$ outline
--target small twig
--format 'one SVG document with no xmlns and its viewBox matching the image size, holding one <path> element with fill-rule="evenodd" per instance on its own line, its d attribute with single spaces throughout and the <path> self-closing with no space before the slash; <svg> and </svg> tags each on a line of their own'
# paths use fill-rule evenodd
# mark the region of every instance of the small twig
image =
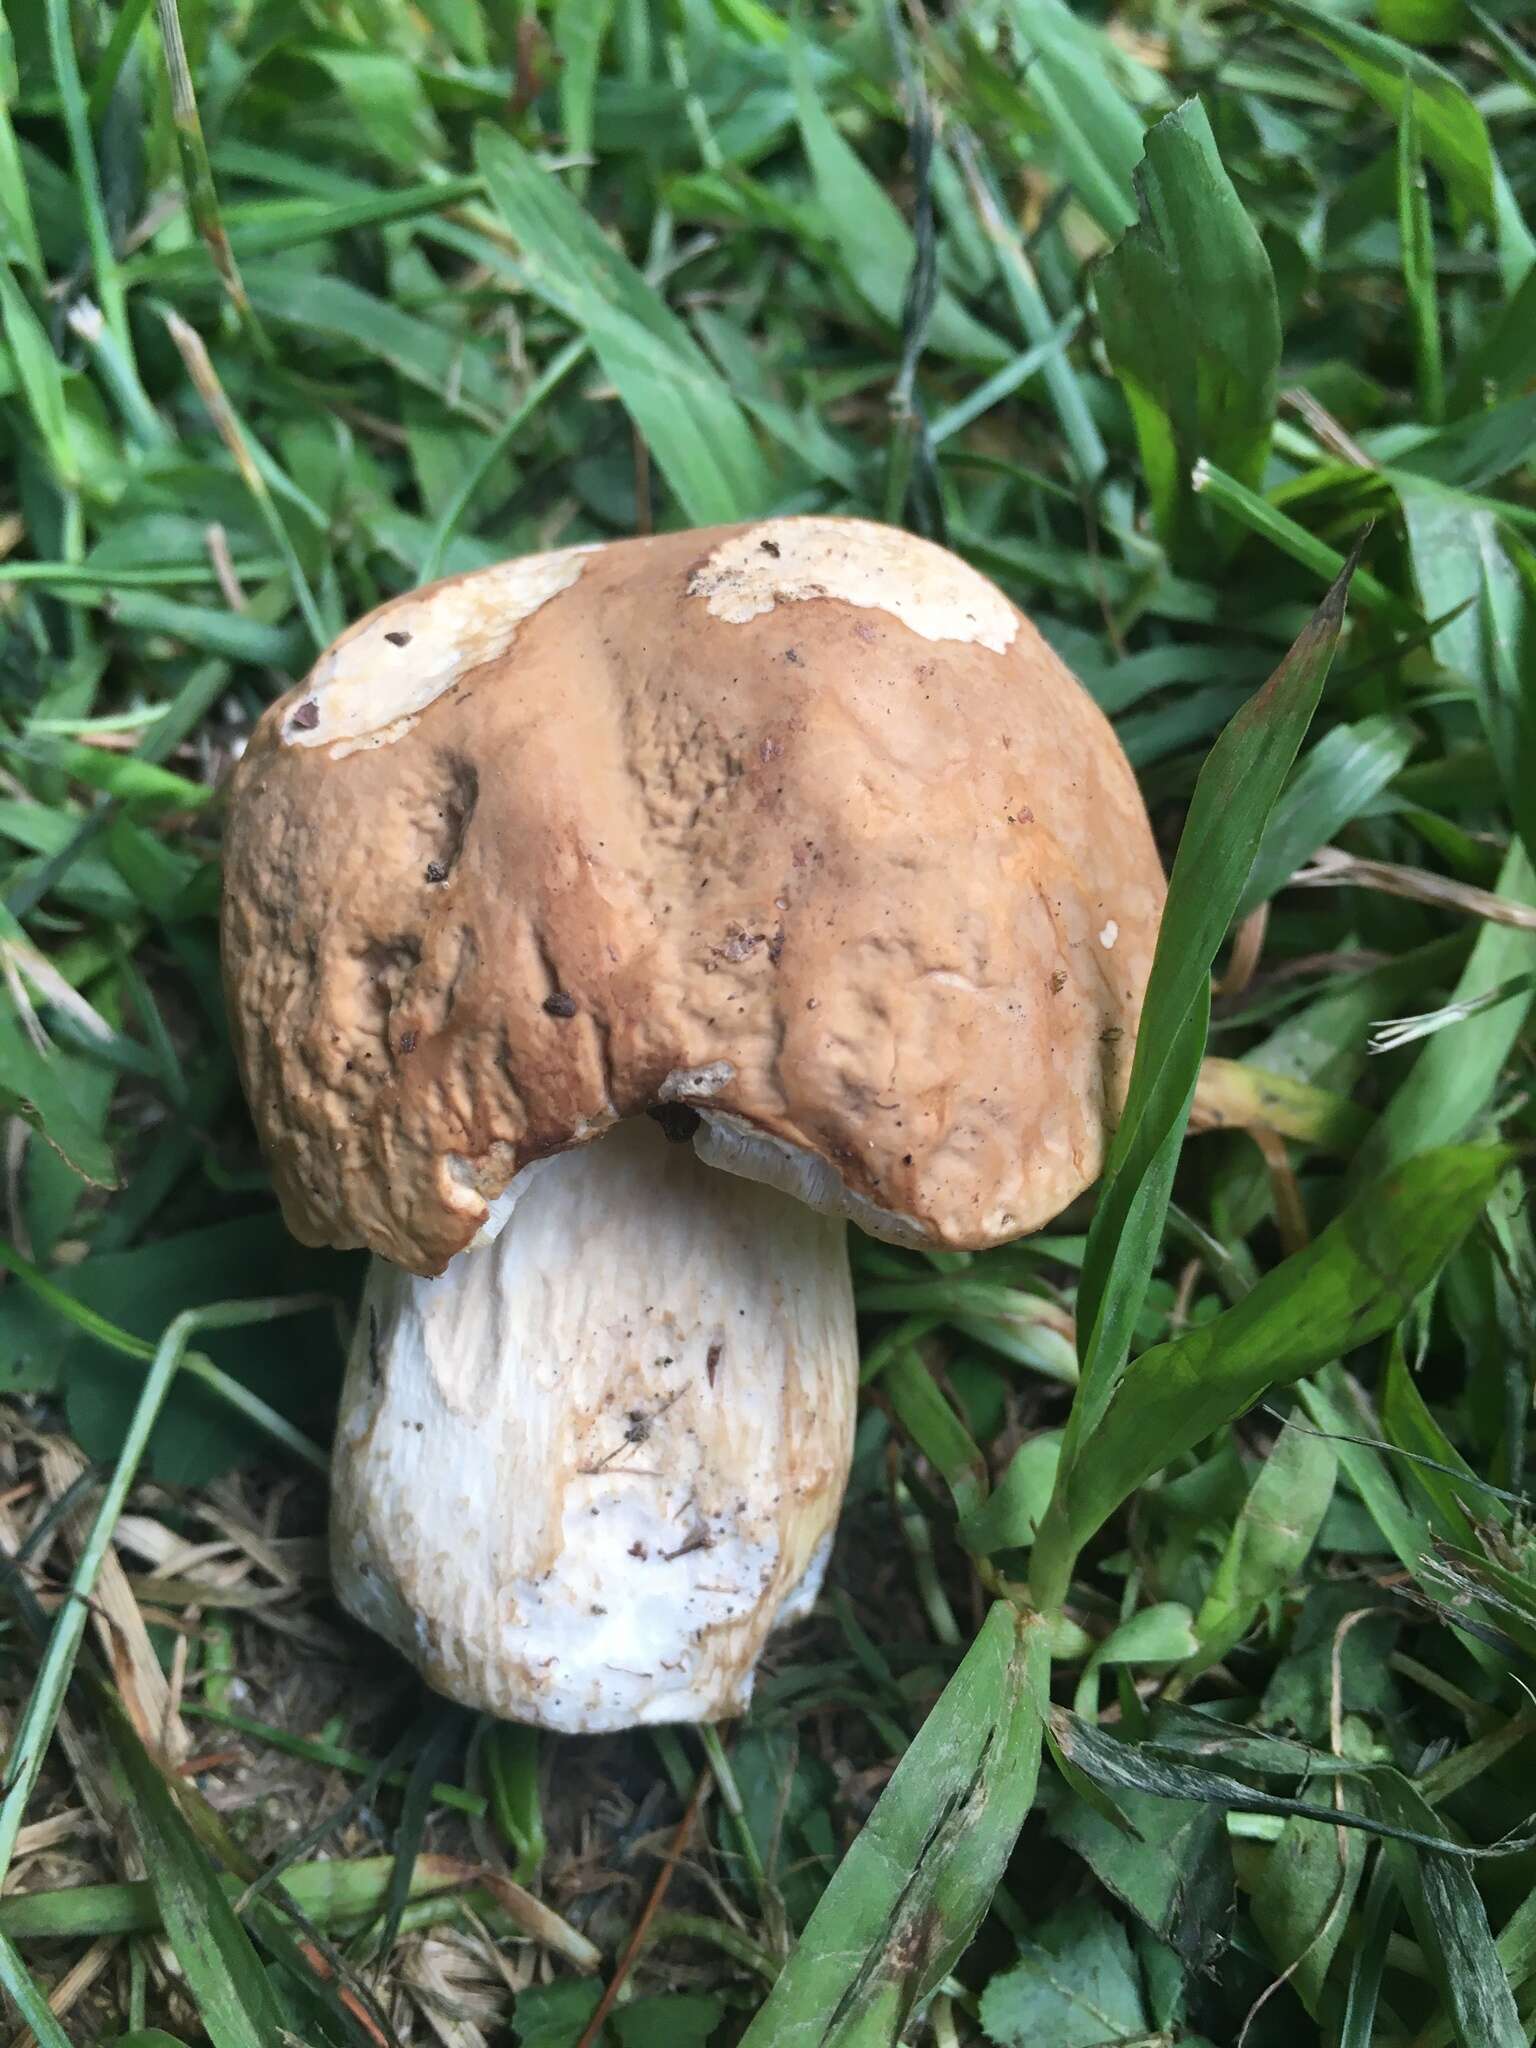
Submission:
<svg viewBox="0 0 1536 2048">
<path fill-rule="evenodd" d="M 684 1813 L 668 1845 L 656 1880 L 595 2011 L 576 2044 L 576 2048 L 593 2048 L 646 1939 L 647 1933 L 664 1900 L 677 1864 L 686 1848 L 713 1776 L 707 1765 L 699 1777 Z"/>
</svg>

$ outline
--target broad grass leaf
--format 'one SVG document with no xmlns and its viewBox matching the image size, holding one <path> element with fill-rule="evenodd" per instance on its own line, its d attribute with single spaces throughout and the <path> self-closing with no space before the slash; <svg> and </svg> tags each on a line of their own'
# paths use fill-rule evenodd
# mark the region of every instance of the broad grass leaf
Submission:
<svg viewBox="0 0 1536 2048">
<path fill-rule="evenodd" d="M 1115 2044 L 1146 2041 L 1149 2025 L 1137 1963 L 1126 1933 L 1101 1904 L 1082 1899 L 1058 1909 L 1020 1940 L 1021 1960 L 991 1980 L 982 1996 L 981 2017 L 987 2037 L 1001 2048 L 1037 2048 L 1048 2041 L 1052 2048 L 1115 2048 Z"/>
<path fill-rule="evenodd" d="M 1467 1863 L 1451 1857 L 1422 1854 L 1394 1841 L 1386 1852 L 1415 1931 L 1462 2048 L 1525 2048 L 1528 2038 L 1488 1922 L 1487 1912 Z M 1411 1782 L 1392 1772 L 1373 1781 L 1373 1799 L 1384 1820 L 1424 1835 L 1442 1832 L 1435 1812 Z"/>
<path fill-rule="evenodd" d="M 1197 1669 L 1219 1659 L 1244 1636 L 1265 1601 L 1287 1584 L 1304 1563 L 1333 1495 L 1337 1473 L 1337 1456 L 1327 1440 L 1287 1423 L 1259 1469 L 1243 1508 L 1234 1523 L 1195 1624 L 1199 1647 Z"/>
<path fill-rule="evenodd" d="M 1165 1601 L 1142 1607 L 1119 1624 L 1094 1652 L 1092 1663 L 1138 1665 L 1176 1662 L 1190 1654 L 1193 1648 L 1192 1617 L 1189 1608 L 1179 1601 Z"/>
<path fill-rule="evenodd" d="M 1423 417 L 1436 422 L 1444 417 L 1444 373 L 1434 240 L 1429 197 L 1420 144 L 1416 94 L 1405 91 L 1400 96 L 1397 144 L 1397 196 L 1403 284 L 1413 330 L 1418 404 Z"/>
<path fill-rule="evenodd" d="M 1291 1015 L 1251 1052 L 1252 1062 L 1266 1072 L 1315 1082 L 1337 1092 L 1350 1089 L 1368 1060 L 1367 1044 L 1370 1027 L 1380 1020 L 1416 1007 L 1426 989 L 1437 989 L 1456 972 L 1470 948 L 1470 936 L 1453 934 L 1411 950 L 1383 966 L 1326 986 L 1325 991 Z"/>
<path fill-rule="evenodd" d="M 1294 1817 L 1288 1820 L 1266 1859 L 1251 1898 L 1252 1915 L 1278 1969 L 1289 1973 L 1288 1980 L 1309 2011 L 1315 2013 L 1331 1961 L 1345 1932 L 1364 1869 L 1367 1843 L 1359 1832 Z"/>
<path fill-rule="evenodd" d="M 1168 1462 L 1235 1418 L 1272 1386 L 1289 1382 L 1395 1325 L 1435 1275 L 1486 1204 L 1510 1157 L 1502 1147 L 1449 1147 L 1414 1158 L 1357 1197 L 1311 1245 L 1268 1273 L 1242 1301 L 1211 1321 L 1142 1354 L 1123 1374 L 1099 1423 L 1062 1479 L 1063 1504 L 1073 1540 L 1079 1548 L 1134 1490 Z"/>
<path fill-rule="evenodd" d="M 1251 489 L 1262 481 L 1274 420 L 1280 345 L 1279 315 L 1273 275 L 1261 240 L 1222 166 L 1204 109 L 1192 99 L 1150 128 L 1136 186 L 1140 218 L 1094 272 L 1100 323 L 1107 352 L 1131 408 L 1158 533 L 1175 560 L 1187 562 L 1209 553 L 1211 538 L 1191 481 L 1196 462 L 1204 458 Z"/>
<path fill-rule="evenodd" d="M 1374 1813 L 1349 1806 L 1330 1808 L 1316 1800 L 1287 1795 L 1247 1781 L 1253 1777 L 1300 1781 L 1305 1792 L 1310 1779 L 1358 1776 L 1366 1780 L 1399 1778 L 1394 1768 L 1333 1755 L 1304 1745 L 1231 1731 L 1218 1717 L 1192 1712 L 1176 1715 L 1165 1730 L 1160 1714 L 1153 1737 L 1137 1742 L 1058 1707 L 1050 1708 L 1050 1724 L 1056 1745 L 1084 1774 L 1119 1798 L 1127 1791 L 1175 1801 L 1208 1803 L 1224 1811 L 1297 1817 L 1354 1829 L 1467 1865 L 1479 1859 L 1513 1856 L 1531 1845 L 1532 1837 L 1506 1840 L 1489 1847 L 1467 1845 L 1448 1837 L 1430 1810 L 1427 1824 L 1412 1813 L 1400 1819 L 1377 1802 Z"/>
<path fill-rule="evenodd" d="M 197 811 L 214 802 L 217 793 L 211 786 L 191 780 L 133 754 L 118 754 L 70 739 L 47 735 L 31 743 L 29 750 L 66 773 L 71 780 L 99 790 L 144 814 L 171 811 Z"/>
<path fill-rule="evenodd" d="M 1099 1697 L 1099 1675 L 1104 1667 L 1181 1663 L 1194 1654 L 1197 1646 L 1190 1609 L 1181 1602 L 1165 1601 L 1139 1608 L 1117 1625 L 1106 1639 L 1097 1645 L 1084 1665 L 1075 1694 L 1074 1707 L 1079 1714 L 1096 1714 Z"/>
<path fill-rule="evenodd" d="M 1414 573 L 1430 613 L 1445 618 L 1432 639 L 1435 656 L 1472 689 L 1495 771 L 1516 828 L 1530 856 L 1536 858 L 1536 636 L 1536 565 L 1529 553 L 1502 530 L 1495 510 L 1460 495 L 1406 478 L 1399 472 L 1394 479 L 1402 508 Z"/>
<path fill-rule="evenodd" d="M 690 522 L 703 525 L 753 517 L 772 508 L 781 492 L 735 398 L 692 336 L 657 293 L 607 240 L 581 206 L 511 138 L 486 124 L 477 129 L 476 158 L 497 208 L 520 244 L 528 285 L 587 334 L 596 354 Z"/>
<path fill-rule="evenodd" d="M 1393 1468 L 1404 1461 L 1390 1460 L 1371 1440 L 1381 1437 L 1380 1425 L 1355 1382 L 1338 1365 L 1332 1365 L 1299 1388 L 1300 1400 L 1314 1424 L 1333 1438 L 1341 1467 L 1389 1549 L 1435 1603 L 1444 1602 L 1445 1585 L 1431 1568 L 1436 1560 L 1435 1529 L 1418 1495 L 1408 1494 Z M 1508 1661 L 1471 1627 L 1460 1634 L 1465 1649 L 1487 1671 L 1498 1676 Z M 1522 1642 L 1528 1640 L 1524 1615 L 1500 1618 Z"/>
<path fill-rule="evenodd" d="M 1347 1097 L 1266 1069 L 1255 1060 L 1236 1061 L 1208 1054 L 1202 1063 L 1191 1119 L 1191 1129 L 1265 1128 L 1297 1142 L 1348 1155 L 1353 1153 L 1371 1127 L 1370 1113 Z"/>
<path fill-rule="evenodd" d="M 167 1783 L 115 1701 L 103 1704 L 100 1718 L 116 1772 L 124 1788 L 126 1813 L 149 1875 L 166 1933 L 213 2048 L 271 2048 L 281 2037 L 284 2020 L 278 2001 L 250 1938 L 235 1915 L 214 1868 L 195 1837 Z"/>
<path fill-rule="evenodd" d="M 1078 1775 L 1096 1799 L 1092 1804 L 1080 1797 L 1056 1802 L 1050 1813 L 1050 1829 L 1087 1863 L 1094 1875 L 1161 1939 L 1170 1942 L 1186 1960 L 1199 1966 L 1209 1962 L 1222 1945 L 1232 1904 L 1233 1874 L 1223 1818 L 1212 1806 L 1198 1802 L 1183 1802 L 1120 1789 L 1112 1802 L 1101 1787 Z M 1095 1802 L 1105 1801 L 1112 1821 Z"/>
<path fill-rule="evenodd" d="M 313 646 L 298 628 L 272 624 L 251 615 L 183 602 L 141 589 L 114 592 L 111 605 L 115 624 L 124 629 L 167 634 L 193 648 L 255 666 L 269 666 L 281 672 L 301 673 L 313 655 Z M 82 599 L 76 590 L 60 593 L 66 602 L 99 603 L 97 598 Z M 103 577 L 103 583 L 110 586 L 110 577 Z"/>
<path fill-rule="evenodd" d="M 1412 92 L 1423 149 L 1469 214 L 1491 223 L 1494 217 L 1494 159 L 1488 133 L 1477 107 L 1454 77 L 1431 59 L 1395 39 L 1296 0 L 1258 0 L 1262 9 L 1312 38 L 1336 57 L 1384 109 L 1398 119 L 1405 93 Z"/>
<path fill-rule="evenodd" d="M 1536 439 L 1536 397 L 1527 393 L 1458 420 L 1400 454 L 1394 466 L 1397 470 L 1423 476 L 1448 487 L 1471 491 L 1485 491 L 1503 477 L 1515 475 L 1529 462 Z"/>
<path fill-rule="evenodd" d="M 958 1534 L 968 1549 L 979 1556 L 1029 1545 L 1048 1505 L 1060 1459 L 1060 1432 L 1051 1431 L 1038 1433 L 1019 1446 L 996 1489 L 970 1514 L 961 1520 Z"/>
<path fill-rule="evenodd" d="M 742 2048 L 890 2048 L 963 1951 L 985 1911 L 1032 1802 L 1038 1769 L 1049 1653 L 1046 1629 L 998 1602 L 911 1746 L 821 1899 L 768 1998 L 744 2036 Z"/>
<path fill-rule="evenodd" d="M 0 238 L 0 261 L 22 263 L 40 286 L 46 285 L 46 266 L 39 242 L 26 170 L 22 163 L 9 105 L 0 99 Z"/>
<path fill-rule="evenodd" d="M 724 2000 L 709 1992 L 671 1992 L 637 1999 L 615 2010 L 609 2025 L 621 2048 L 706 2048 L 725 2014 Z"/>
<path fill-rule="evenodd" d="M 1333 1439 L 1341 1468 L 1391 1552 L 1410 1573 L 1418 1577 L 1433 1548 L 1433 1532 L 1423 1511 L 1407 1503 L 1388 1462 L 1369 1440 L 1379 1434 L 1376 1417 L 1366 1408 L 1355 1386 L 1340 1366 L 1331 1366 L 1298 1389 L 1300 1400 L 1315 1426 Z"/>
</svg>

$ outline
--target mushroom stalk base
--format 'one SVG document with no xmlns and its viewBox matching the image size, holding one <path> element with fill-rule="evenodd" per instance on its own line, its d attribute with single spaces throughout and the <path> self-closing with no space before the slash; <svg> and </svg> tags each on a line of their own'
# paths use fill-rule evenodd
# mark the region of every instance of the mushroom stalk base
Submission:
<svg viewBox="0 0 1536 2048">
<path fill-rule="evenodd" d="M 544 1164 L 494 1242 L 463 1252 L 437 1280 L 421 1280 L 374 1261 L 349 1364 L 334 1457 L 332 1567 L 345 1606 L 404 1652 L 438 1691 L 502 1717 L 575 1733 L 731 1716 L 746 1708 L 761 1647 L 773 1625 L 808 1609 L 820 1582 L 850 1462 L 858 1357 L 844 1226 L 769 1187 L 713 1171 L 642 1118 Z"/>
</svg>

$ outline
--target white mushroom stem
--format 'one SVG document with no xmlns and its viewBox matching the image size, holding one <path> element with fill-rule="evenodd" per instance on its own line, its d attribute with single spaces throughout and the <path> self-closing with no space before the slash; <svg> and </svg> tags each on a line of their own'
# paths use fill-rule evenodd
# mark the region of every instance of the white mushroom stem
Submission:
<svg viewBox="0 0 1536 2048">
<path fill-rule="evenodd" d="M 374 1261 L 349 1365 L 335 1450 L 332 1547 L 335 1582 L 348 1609 L 403 1650 L 440 1692 L 503 1717 L 576 1733 L 733 1715 L 748 1703 L 758 1656 L 773 1625 L 807 1608 L 820 1581 L 850 1462 L 858 1364 L 844 1225 L 767 1186 L 711 1170 L 645 1118 L 545 1163 L 494 1242 L 464 1251 L 438 1280 L 421 1280 Z"/>
</svg>

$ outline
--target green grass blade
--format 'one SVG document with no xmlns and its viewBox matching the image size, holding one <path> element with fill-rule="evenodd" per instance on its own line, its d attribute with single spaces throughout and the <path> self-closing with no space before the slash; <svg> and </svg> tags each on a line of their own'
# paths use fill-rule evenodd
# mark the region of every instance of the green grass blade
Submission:
<svg viewBox="0 0 1536 2048">
<path fill-rule="evenodd" d="M 1127 1352 L 1155 1257 L 1178 1149 L 1204 1046 L 1210 968 L 1246 887 L 1267 821 L 1318 702 L 1343 622 L 1347 570 L 1273 676 L 1225 730 L 1204 765 L 1180 842 L 1144 1010 L 1127 1104 L 1114 1139 L 1090 1234 L 1077 1302 L 1082 1384 L 1069 1424 L 1063 1471 L 1066 1477 L 1081 1441 L 1101 1416 Z"/>
<path fill-rule="evenodd" d="M 569 343 L 557 354 L 485 446 L 480 456 L 442 508 L 420 567 L 419 581 L 427 584 L 441 575 L 443 559 L 475 494 L 502 455 L 513 445 L 514 439 L 586 356 L 588 343 L 584 338 Z"/>
<path fill-rule="evenodd" d="M 1222 164 L 1204 109 L 1193 99 L 1148 130 L 1145 159 L 1135 178 L 1140 218 L 1097 268 L 1097 298 L 1105 345 L 1132 412 L 1158 532 L 1175 561 L 1191 561 L 1211 545 L 1213 534 L 1200 513 L 1192 482 L 1196 464 L 1204 458 L 1251 489 L 1262 479 L 1273 429 L 1281 332 L 1274 281 L 1266 251 Z M 1230 553 L 1231 529 L 1218 525 L 1213 538 Z"/>
<path fill-rule="evenodd" d="M 1444 416 L 1445 393 L 1433 232 L 1421 150 L 1415 95 L 1403 93 L 1397 135 L 1397 190 L 1404 287 L 1413 320 L 1417 387 L 1420 409 L 1428 420 L 1438 423 Z"/>
<path fill-rule="evenodd" d="M 1298 0 L 1257 0 L 1262 10 L 1299 30 L 1334 55 L 1394 118 L 1400 117 L 1403 100 L 1411 95 L 1424 148 L 1465 208 L 1476 217 L 1492 222 L 1494 158 L 1485 124 L 1472 99 L 1452 75 L 1433 60 L 1404 43 Z"/>
<path fill-rule="evenodd" d="M 24 165 L 19 152 L 9 101 L 0 94 L 0 218 L 15 246 L 0 251 L 7 259 L 22 262 L 37 287 L 46 287 L 47 276 Z"/>
<path fill-rule="evenodd" d="M 1332 1446 L 1323 1438 L 1287 1424 L 1264 1460 L 1232 1529 L 1194 1625 L 1200 1648 L 1194 1669 L 1201 1669 L 1225 1655 L 1242 1637 L 1267 1599 L 1280 1592 L 1305 1561 L 1334 1493 L 1338 1461 Z"/>
<path fill-rule="evenodd" d="M 1045 1628 L 998 1603 L 908 1751 L 825 1893 L 765 2003 L 743 2037 L 742 2048 L 891 2048 L 967 1944 L 993 1894 L 1034 1796 L 1046 1695 L 1048 1648 Z"/>
<path fill-rule="evenodd" d="M 39 2048 L 72 2048 L 70 2038 L 54 2014 L 46 1998 L 28 1970 L 24 1960 L 8 1936 L 0 1931 L 0 1987 L 13 2004 Z"/>
<path fill-rule="evenodd" d="M 126 293 L 107 217 L 87 104 L 73 39 L 73 27 L 68 0 L 44 0 L 48 45 L 61 110 L 69 140 L 77 191 L 100 304 L 119 347 L 129 364 L 135 359 L 127 317 Z"/>
<path fill-rule="evenodd" d="M 1270 814 L 1248 883 L 1235 916 L 1240 919 L 1276 892 L 1321 847 L 1368 807 L 1406 764 L 1418 736 L 1405 719 L 1379 713 L 1367 719 L 1334 727 L 1309 753 Z"/>
<path fill-rule="evenodd" d="M 477 161 L 496 205 L 520 245 L 530 284 L 583 330 L 689 520 L 706 524 L 754 517 L 770 509 L 780 493 L 741 409 L 696 342 L 649 284 L 613 249 L 570 195 L 508 136 L 483 126 L 477 137 Z"/>
<path fill-rule="evenodd" d="M 1467 1865 L 1450 1857 L 1421 1855 L 1395 1842 L 1386 1850 L 1396 1881 L 1462 2048 L 1525 2048 L 1528 2038 L 1489 1927 L 1486 1909 Z M 1411 1783 L 1395 1774 L 1376 1781 L 1372 1792 L 1379 1811 L 1398 1826 L 1429 1834 L 1439 1827 L 1433 1810 Z"/>
<path fill-rule="evenodd" d="M 393 1946 L 412 1887 L 438 1772 L 465 1736 L 466 1718 L 457 1708 L 441 1703 L 432 1728 L 411 1763 L 397 1832 L 395 1857 L 383 1906 L 383 1927 L 381 1946 L 386 1952 Z"/>
<path fill-rule="evenodd" d="M 189 210 L 235 312 L 259 352 L 267 352 L 266 338 L 255 317 L 223 223 L 183 37 L 178 0 L 155 0 L 156 16 L 169 80 L 171 115 Z"/>
<path fill-rule="evenodd" d="M 1009 8 L 1024 69 L 1024 90 L 1034 99 L 1054 135 L 1074 190 L 1105 235 L 1117 236 L 1137 218 L 1132 177 L 1143 152 L 1142 121 L 1111 79 L 1104 31 L 1059 0 L 1010 0 Z"/>
<path fill-rule="evenodd" d="M 162 1922 L 213 2048 L 270 2048 L 280 2038 L 285 2019 L 258 1955 L 169 1787 L 115 1701 L 106 1700 L 99 1713 L 115 1769 L 123 1787 L 129 1821 L 149 1875 Z"/>
<path fill-rule="evenodd" d="M 1014 227 L 1007 216 L 971 137 L 962 131 L 953 138 L 956 156 L 970 191 L 975 212 L 991 244 L 1000 274 L 1019 323 L 1033 348 L 1044 348 L 1056 341 L 1057 320 L 1046 300 Z M 1043 365 L 1044 380 L 1071 454 L 1079 485 L 1085 489 L 1097 484 L 1108 462 L 1107 451 L 1081 381 L 1065 352 L 1053 347 Z"/>
<path fill-rule="evenodd" d="M 554 40 L 561 57 L 559 84 L 561 118 L 566 151 L 580 159 L 591 153 L 594 132 L 593 117 L 595 90 L 602 43 L 611 23 L 614 0 L 555 0 L 553 23 Z M 572 189 L 579 195 L 585 190 L 587 178 L 584 166 L 575 167 Z"/>
<path fill-rule="evenodd" d="M 80 477 L 69 424 L 62 369 L 40 323 L 8 267 L 0 264 L 0 320 L 35 427 L 45 447 L 60 487 L 68 492 L 78 488 Z"/>
<path fill-rule="evenodd" d="M 912 1346 L 897 1356 L 881 1375 L 881 1383 L 902 1426 L 948 1485 L 958 1517 L 972 1516 L 980 1509 L 986 1494 L 986 1460 Z"/>
<path fill-rule="evenodd" d="M 798 42 L 793 70 L 800 132 L 827 228 L 856 291 L 890 328 L 900 329 L 904 291 L 916 257 L 915 237 L 892 198 L 836 129 L 809 77 Z M 972 318 L 947 290 L 938 292 L 929 329 L 929 344 L 940 353 L 993 368 L 1013 354 L 1002 338 Z"/>
<path fill-rule="evenodd" d="M 181 1313 L 167 1328 L 155 1352 L 111 1476 L 80 1552 L 70 1583 L 70 1596 L 57 1609 L 45 1654 L 8 1755 L 6 1788 L 0 1800 L 0 1884 L 10 1865 L 18 1834 L 71 1676 L 91 1607 L 91 1595 L 100 1566 L 146 1451 L 153 1426 L 195 1331 L 205 1327 L 234 1327 L 307 1311 L 318 1304 L 312 1296 L 213 1304 Z"/>
<path fill-rule="evenodd" d="M 1244 1299 L 1211 1322 L 1145 1352 L 1127 1369 L 1099 1423 L 1070 1468 L 1064 1466 L 1059 1491 L 1071 1546 L 1079 1549 L 1129 1494 L 1162 1466 L 1241 1413 L 1271 1387 L 1289 1382 L 1398 1323 L 1475 1221 L 1509 1162 L 1506 1150 L 1491 1146 L 1440 1149 L 1412 1160 L 1364 1192 L 1311 1245 L 1266 1275 Z"/>
</svg>

